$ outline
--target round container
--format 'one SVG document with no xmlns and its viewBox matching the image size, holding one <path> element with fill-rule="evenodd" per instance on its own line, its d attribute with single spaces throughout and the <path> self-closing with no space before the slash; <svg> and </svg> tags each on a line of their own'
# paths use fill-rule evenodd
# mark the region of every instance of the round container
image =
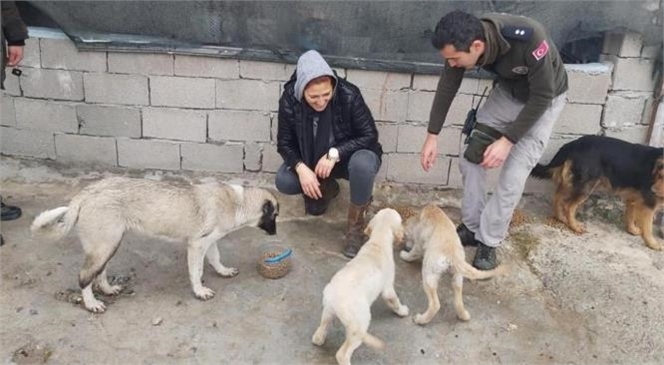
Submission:
<svg viewBox="0 0 664 365">
<path fill-rule="evenodd" d="M 269 242 L 262 245 L 259 250 L 259 259 L 257 265 L 258 272 L 265 278 L 275 279 L 282 278 L 290 272 L 292 265 L 292 249 L 286 247 L 278 242 Z"/>
</svg>

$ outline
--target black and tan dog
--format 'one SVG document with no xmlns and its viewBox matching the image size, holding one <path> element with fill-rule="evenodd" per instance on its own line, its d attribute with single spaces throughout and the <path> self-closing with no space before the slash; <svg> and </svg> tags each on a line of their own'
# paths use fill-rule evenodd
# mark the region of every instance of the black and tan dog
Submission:
<svg viewBox="0 0 664 365">
<path fill-rule="evenodd" d="M 575 218 L 577 208 L 597 189 L 606 189 L 622 197 L 625 203 L 625 219 L 627 232 L 634 235 L 641 235 L 649 248 L 661 251 L 662 245 L 653 237 L 653 215 L 664 206 L 664 149 L 629 143 L 615 138 L 591 135 L 582 137 L 563 146 L 548 165 L 538 165 L 531 171 L 531 176 L 544 179 L 552 179 L 556 185 L 553 205 L 555 217 L 577 233 L 583 233 L 584 229 Z"/>
</svg>

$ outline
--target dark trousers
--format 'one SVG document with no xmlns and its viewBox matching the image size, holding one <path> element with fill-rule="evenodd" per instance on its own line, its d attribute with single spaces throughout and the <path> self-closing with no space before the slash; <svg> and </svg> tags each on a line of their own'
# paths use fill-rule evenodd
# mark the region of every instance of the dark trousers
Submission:
<svg viewBox="0 0 664 365">
<path fill-rule="evenodd" d="M 332 171 L 331 178 L 337 179 L 341 178 L 349 181 L 350 187 L 351 202 L 356 205 L 363 205 L 369 202 L 372 197 L 375 178 L 380 168 L 381 162 L 377 154 L 369 150 L 357 150 L 347 162 L 341 162 L 336 165 Z M 282 164 L 277 173 L 275 183 L 278 190 L 283 193 L 289 195 L 302 194 L 302 190 L 300 184 L 298 176 L 295 172 L 287 168 L 286 164 Z"/>
</svg>

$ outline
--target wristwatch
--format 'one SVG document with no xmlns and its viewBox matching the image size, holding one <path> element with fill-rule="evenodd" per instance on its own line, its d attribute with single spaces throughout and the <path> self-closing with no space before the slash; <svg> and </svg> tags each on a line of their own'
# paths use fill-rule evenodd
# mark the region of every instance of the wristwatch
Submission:
<svg viewBox="0 0 664 365">
<path fill-rule="evenodd" d="M 339 161 L 339 150 L 333 147 L 331 148 L 330 148 L 327 154 L 327 159 L 337 162 Z"/>
</svg>

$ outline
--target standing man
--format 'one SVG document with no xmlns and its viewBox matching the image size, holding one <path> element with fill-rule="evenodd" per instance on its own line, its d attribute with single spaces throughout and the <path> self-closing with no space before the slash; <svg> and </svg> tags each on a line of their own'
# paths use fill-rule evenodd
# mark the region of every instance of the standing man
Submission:
<svg viewBox="0 0 664 365">
<path fill-rule="evenodd" d="M 380 167 L 382 151 L 375 122 L 358 88 L 346 80 L 339 79 L 320 54 L 312 49 L 299 57 L 295 73 L 285 87 L 279 102 L 277 145 L 278 151 L 284 160 L 276 175 L 276 188 L 284 194 L 303 194 L 306 213 L 313 215 L 322 215 L 327 209 L 330 202 L 339 192 L 339 186 L 335 179 L 342 178 L 350 181 L 350 201 L 346 234 L 346 245 L 342 253 L 350 259 L 355 256 L 366 239 L 363 234 L 365 214 L 372 200 L 374 181 Z"/>
<path fill-rule="evenodd" d="M 437 136 L 441 130 L 450 106 L 461 84 L 465 71 L 480 67 L 495 74 L 494 88 L 485 103 L 477 112 L 475 128 L 460 160 L 460 168 L 463 184 L 462 223 L 456 228 L 463 244 L 478 247 L 472 265 L 481 270 L 496 268 L 496 249 L 506 237 L 513 212 L 522 195 L 527 177 L 543 154 L 554 124 L 563 109 L 568 86 L 566 71 L 555 45 L 542 25 L 533 19 L 505 14 L 488 14 L 480 19 L 463 11 L 455 11 L 445 15 L 439 22 L 432 37 L 432 43 L 446 61 L 439 81 L 430 116 L 427 136 L 421 152 L 421 165 L 426 172 L 434 165 L 437 152 Z M 490 199 L 486 199 L 487 169 L 502 167 L 498 184 Z"/>
<path fill-rule="evenodd" d="M 2 25 L 2 38 L 1 40 L 2 58 L 0 88 L 4 90 L 4 83 L 6 75 L 5 70 L 6 66 L 13 67 L 18 65 L 22 60 L 25 41 L 28 37 L 27 27 L 20 17 L 16 4 L 12 1 L 1 1 L 0 6 Z M 1 214 L 1 221 L 18 219 L 21 215 L 21 209 L 18 207 L 5 205 L 0 196 Z M 0 233 L 0 247 L 5 243 Z"/>
</svg>

